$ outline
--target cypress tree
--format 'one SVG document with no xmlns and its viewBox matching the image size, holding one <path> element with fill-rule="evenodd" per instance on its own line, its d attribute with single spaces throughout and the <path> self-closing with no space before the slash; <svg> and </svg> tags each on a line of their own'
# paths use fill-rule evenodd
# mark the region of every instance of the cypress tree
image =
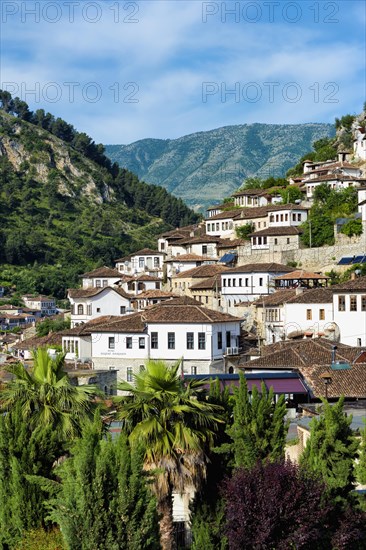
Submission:
<svg viewBox="0 0 366 550">
<path fill-rule="evenodd" d="M 109 437 L 103 437 L 100 418 L 97 417 L 92 425 L 85 426 L 82 438 L 77 441 L 72 451 L 72 456 L 61 465 L 58 472 L 61 482 L 58 492 L 49 502 L 51 510 L 50 518 L 59 525 L 67 547 L 71 550 L 140 550 L 144 548 L 151 550 L 159 549 L 159 536 L 155 501 L 146 484 L 142 470 L 142 452 L 138 455 L 130 450 L 126 436 L 122 433 L 116 442 Z"/>
<path fill-rule="evenodd" d="M 357 479 L 361 484 L 366 484 L 366 420 L 365 425 L 360 434 L 361 438 L 359 450 L 359 461 L 356 467 L 356 471 Z"/>
<path fill-rule="evenodd" d="M 284 395 L 275 402 L 273 388 L 267 389 L 263 382 L 261 386 L 261 391 L 254 385 L 250 395 L 245 377 L 240 374 L 240 382 L 234 393 L 235 401 L 232 426 L 227 430 L 232 440 L 230 447 L 234 454 L 234 462 L 236 467 L 245 467 L 252 468 L 257 461 L 268 460 L 272 463 L 283 458 L 288 424 L 284 420 L 286 409 Z"/>
<path fill-rule="evenodd" d="M 319 475 L 327 485 L 331 497 L 338 501 L 348 498 L 350 493 L 354 486 L 355 478 L 354 464 L 357 454 L 359 443 L 353 434 L 351 427 L 352 415 L 348 416 L 343 412 L 344 396 L 336 404 L 332 405 L 323 399 L 323 414 L 318 418 L 312 418 L 310 436 L 301 458 L 301 465 Z"/>
<path fill-rule="evenodd" d="M 5 415 L 0 415 L 0 548 L 14 548 L 17 542 L 21 540 L 22 535 L 25 531 L 44 525 L 46 513 L 45 502 L 47 494 L 40 485 L 34 483 L 33 478 L 40 476 L 48 478 L 52 478 L 52 466 L 62 450 L 51 429 L 37 429 L 32 431 L 27 423 L 23 420 L 20 406 L 16 406 L 13 411 Z"/>
</svg>

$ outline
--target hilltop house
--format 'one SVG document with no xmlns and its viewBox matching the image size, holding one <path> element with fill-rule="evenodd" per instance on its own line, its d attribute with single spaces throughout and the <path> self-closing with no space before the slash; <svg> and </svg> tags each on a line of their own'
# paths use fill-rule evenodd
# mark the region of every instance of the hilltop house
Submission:
<svg viewBox="0 0 366 550">
<path fill-rule="evenodd" d="M 297 227 L 307 220 L 308 208 L 292 204 L 282 205 L 276 203 L 271 205 L 248 208 L 237 208 L 236 210 L 226 211 L 206 219 L 206 231 L 208 235 L 229 238 L 235 238 L 237 229 L 246 225 L 251 226 L 256 231 L 261 231 L 269 228 L 292 227 Z"/>
<path fill-rule="evenodd" d="M 246 189 L 239 191 L 235 192 L 232 196 L 233 197 L 235 206 L 244 207 L 256 207 L 265 206 L 282 202 L 282 198 L 280 194 L 269 194 L 268 190 L 258 189 Z"/>
<path fill-rule="evenodd" d="M 333 299 L 334 321 L 340 329 L 340 339 L 342 343 L 354 346 L 366 346 L 366 277 L 364 276 L 330 287 L 333 294 Z"/>
<path fill-rule="evenodd" d="M 138 313 L 122 317 L 114 317 L 102 318 L 67 332 L 62 336 L 63 348 L 67 353 L 67 359 L 73 359 L 76 355 L 82 360 L 91 359 L 95 369 L 118 369 L 118 379 L 132 381 L 134 373 L 140 370 L 148 358 L 165 360 L 169 362 L 182 361 L 182 373 L 206 374 L 224 371 L 224 354 L 233 349 L 238 349 L 240 330 L 240 320 L 230 315 L 213 311 L 205 308 L 194 300 L 185 297 L 169 300 Z"/>
<path fill-rule="evenodd" d="M 40 311 L 42 316 L 47 316 L 56 315 L 57 311 L 55 298 L 42 295 L 37 295 L 35 296 L 30 294 L 22 295 L 22 299 L 26 307 L 32 310 L 36 310 Z"/>
<path fill-rule="evenodd" d="M 305 160 L 303 164 L 303 173 L 302 184 L 306 189 L 306 195 L 308 199 L 311 199 L 317 186 L 324 183 L 333 189 L 338 190 L 350 187 L 359 187 L 366 183 L 366 179 L 361 177 L 362 173 L 358 167 L 342 160 L 321 162 L 313 162 L 309 160 Z"/>
<path fill-rule="evenodd" d="M 281 264 L 271 263 L 256 263 L 254 264 L 249 264 L 227 269 L 221 276 L 221 283 L 222 305 L 227 312 L 237 304 L 251 302 L 263 295 L 267 295 L 275 291 L 273 281 L 274 277 L 291 272 L 292 268 Z"/>
<path fill-rule="evenodd" d="M 355 130 L 354 137 L 354 141 L 353 145 L 354 155 L 356 158 L 361 160 L 366 161 L 366 129 L 364 126 L 360 126 Z"/>
<path fill-rule="evenodd" d="M 96 288 L 111 287 L 117 284 L 121 278 L 121 274 L 115 269 L 110 268 L 106 266 L 104 266 L 94 270 L 90 272 L 85 273 L 81 275 L 82 281 L 82 286 L 84 289 L 91 288 Z"/>
<path fill-rule="evenodd" d="M 171 290 L 175 292 L 175 293 L 184 294 L 191 297 L 190 287 L 194 285 L 223 272 L 227 269 L 224 265 L 220 264 L 209 264 L 207 265 L 202 265 L 198 267 L 178 274 L 172 278 L 171 283 Z"/>
<path fill-rule="evenodd" d="M 134 275 L 143 273 L 160 278 L 163 278 L 163 266 L 165 253 L 147 248 L 145 248 L 115 261 L 116 269 L 121 273 L 125 275 Z"/>
<path fill-rule="evenodd" d="M 132 311 L 131 300 L 132 296 L 126 293 L 123 289 L 116 286 L 112 287 L 98 287 L 94 286 L 89 288 L 73 289 L 68 289 L 68 296 L 71 306 L 71 328 L 79 325 L 84 324 L 96 318 L 107 315 L 124 315 Z"/>
</svg>

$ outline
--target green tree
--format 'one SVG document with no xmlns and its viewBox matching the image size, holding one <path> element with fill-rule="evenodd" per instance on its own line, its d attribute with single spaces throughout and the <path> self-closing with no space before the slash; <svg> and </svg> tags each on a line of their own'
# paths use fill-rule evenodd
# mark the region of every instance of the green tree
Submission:
<svg viewBox="0 0 366 550">
<path fill-rule="evenodd" d="M 40 486 L 32 482 L 33 477 L 52 478 L 53 463 L 64 453 L 64 447 L 51 427 L 31 429 L 29 423 L 24 422 L 20 403 L 17 403 L 7 415 L 0 415 L 0 548 L 13 548 L 22 539 L 22 535 L 28 530 L 44 526 L 46 513 L 45 502 L 47 494 Z"/>
<path fill-rule="evenodd" d="M 233 413 L 233 425 L 227 430 L 233 442 L 227 447 L 233 452 L 235 466 L 251 468 L 258 461 L 267 461 L 274 462 L 283 459 L 287 430 L 288 426 L 285 421 L 286 407 L 283 394 L 275 403 L 273 388 L 267 390 L 263 382 L 261 386 L 261 392 L 254 384 L 250 395 L 245 377 L 241 373 L 239 387 L 234 390 L 235 403 Z"/>
<path fill-rule="evenodd" d="M 285 204 L 294 204 L 296 200 L 302 200 L 303 198 L 303 194 L 298 187 L 297 187 L 289 185 L 284 189 L 280 190 L 280 194 L 282 198 L 282 203 Z"/>
<path fill-rule="evenodd" d="M 203 382 L 194 381 L 183 382 L 179 374 L 180 361 L 170 368 L 164 361 L 148 361 L 145 370 L 135 376 L 135 386 L 125 382 L 119 384 L 118 389 L 130 393 L 127 397 L 116 399 L 119 409 L 118 416 L 129 433 L 129 438 L 133 446 L 142 443 L 145 449 L 144 460 L 144 469 L 155 472 L 153 488 L 157 499 L 157 507 L 160 517 L 160 542 L 163 550 L 170 550 L 176 546 L 173 539 L 172 496 L 173 491 L 182 492 L 188 486 L 198 487 L 206 471 L 206 449 L 213 443 L 214 431 L 221 420 L 219 413 L 220 408 L 200 398 L 204 390 Z"/>
<path fill-rule="evenodd" d="M 355 477 L 354 466 L 359 444 L 353 433 L 351 428 L 352 416 L 347 416 L 343 411 L 344 399 L 342 396 L 337 403 L 332 405 L 323 399 L 323 410 L 321 415 L 312 419 L 311 424 L 310 437 L 301 458 L 301 465 L 320 476 L 327 485 L 331 497 L 337 500 L 348 499 L 350 491 L 354 488 Z"/>
<path fill-rule="evenodd" d="M 63 462 L 57 471 L 61 483 L 49 502 L 51 519 L 60 526 L 67 548 L 74 550 L 139 550 L 143 548 L 147 550 L 158 550 L 158 522 L 155 499 L 148 486 L 146 476 L 142 474 L 143 454 L 141 447 L 137 446 L 131 451 L 126 434 L 122 433 L 115 442 L 109 437 L 103 437 L 103 428 L 100 418 L 97 414 L 94 422 L 85 426 L 81 438 L 75 441 L 70 458 Z"/>
<path fill-rule="evenodd" d="M 356 472 L 357 480 L 362 484 L 366 484 L 366 420 L 363 428 L 360 432 L 360 436 L 361 440 L 360 439 L 359 455 L 359 459 L 358 463 L 356 467 Z"/>
<path fill-rule="evenodd" d="M 341 232 L 349 237 L 356 235 L 358 236 L 361 235 L 363 231 L 361 219 L 352 219 L 348 221 L 341 227 Z"/>
<path fill-rule="evenodd" d="M 251 223 L 246 223 L 246 224 L 239 227 L 236 227 L 235 232 L 237 237 L 240 238 L 247 240 L 250 240 L 249 236 L 250 234 L 251 233 L 255 231 L 255 225 Z"/>
<path fill-rule="evenodd" d="M 64 354 L 58 354 L 56 359 L 52 359 L 45 348 L 38 348 L 33 354 L 33 367 L 31 372 L 21 363 L 7 366 L 7 371 L 14 376 L 0 391 L 0 411 L 5 412 L 11 411 L 15 404 L 19 403 L 22 409 L 23 419 L 28 422 L 32 428 L 45 428 L 49 426 L 62 437 L 69 438 L 80 434 L 81 426 L 85 420 L 92 418 L 95 409 L 98 405 L 95 399 L 100 393 L 94 386 L 75 386 L 71 384 L 70 379 L 64 369 Z"/>
</svg>

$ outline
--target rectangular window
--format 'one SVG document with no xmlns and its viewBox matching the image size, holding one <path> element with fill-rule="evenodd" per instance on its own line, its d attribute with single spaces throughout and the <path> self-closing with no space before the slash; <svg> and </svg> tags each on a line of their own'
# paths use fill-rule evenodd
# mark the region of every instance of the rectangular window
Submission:
<svg viewBox="0 0 366 550">
<path fill-rule="evenodd" d="M 96 308 L 97 313 L 100 313 L 101 312 L 101 308 Z"/>
<path fill-rule="evenodd" d="M 203 245 L 202 248 L 202 255 L 207 255 L 207 245 Z"/>
<path fill-rule="evenodd" d="M 238 286 L 241 287 L 242 287 L 242 278 L 239 278 L 239 281 Z"/>
<path fill-rule="evenodd" d="M 192 366 L 191 369 L 191 373 L 192 375 L 196 375 L 197 373 L 197 368 L 196 366 Z"/>
<path fill-rule="evenodd" d="M 79 341 L 75 341 L 75 353 L 78 358 L 79 355 Z"/>
<path fill-rule="evenodd" d="M 312 320 L 312 311 L 311 309 L 307 309 L 306 312 L 306 319 L 308 320 Z"/>
<path fill-rule="evenodd" d="M 341 311 L 345 311 L 345 296 L 341 295 L 342 296 L 338 296 L 338 310 Z"/>
<path fill-rule="evenodd" d="M 108 285 L 108 280 L 103 280 L 102 285 L 103 287 L 107 287 Z"/>
<path fill-rule="evenodd" d="M 249 285 L 249 278 L 245 278 L 245 286 L 248 287 Z"/>
<path fill-rule="evenodd" d="M 109 337 L 108 340 L 108 348 L 111 349 L 115 349 L 115 338 L 113 337 Z"/>
<path fill-rule="evenodd" d="M 222 350 L 222 342 L 223 344 L 222 337 L 222 332 L 218 332 L 217 335 L 217 345 L 218 349 Z"/>
<path fill-rule="evenodd" d="M 126 349 L 132 349 L 132 337 L 126 337 Z"/>
<path fill-rule="evenodd" d="M 127 367 L 127 382 L 132 382 L 133 380 L 133 368 L 131 367 Z"/>
<path fill-rule="evenodd" d="M 186 343 L 187 349 L 194 349 L 194 333 L 190 332 L 188 332 L 186 336 Z"/>
<path fill-rule="evenodd" d="M 173 332 L 168 332 L 168 349 L 175 349 L 175 333 Z"/>
<path fill-rule="evenodd" d="M 366 311 L 366 296 L 364 295 L 362 295 L 361 298 L 361 309 L 362 311 Z"/>
<path fill-rule="evenodd" d="M 154 257 L 154 267 L 156 268 L 160 266 L 159 257 Z"/>
<path fill-rule="evenodd" d="M 125 314 L 126 312 L 126 306 L 120 306 L 120 314 Z"/>
<path fill-rule="evenodd" d="M 145 349 L 145 338 L 143 337 L 139 337 L 139 349 Z"/>
<path fill-rule="evenodd" d="M 350 295 L 350 311 L 357 311 L 357 297 L 356 295 L 352 295 L 351 297 Z"/>
<path fill-rule="evenodd" d="M 145 261 L 144 257 L 140 257 L 139 260 L 139 267 L 142 268 L 144 267 Z"/>
<path fill-rule="evenodd" d="M 224 279 L 222 280 L 223 284 L 223 287 L 226 287 L 226 279 Z"/>
<path fill-rule="evenodd" d="M 324 309 L 320 309 L 319 312 L 319 320 L 325 320 L 325 311 Z"/>
<path fill-rule="evenodd" d="M 361 338 L 357 338 L 357 346 L 360 347 L 362 346 L 362 343 Z"/>
<path fill-rule="evenodd" d="M 87 306 L 87 315 L 90 316 L 92 315 L 92 306 L 93 305 L 89 304 Z"/>
<path fill-rule="evenodd" d="M 198 349 L 202 350 L 206 349 L 206 334 L 203 332 L 199 332 L 198 335 Z"/>
<path fill-rule="evenodd" d="M 101 280 L 96 280 L 95 283 L 96 287 L 100 288 L 101 286 Z"/>
<path fill-rule="evenodd" d="M 152 332 L 151 335 L 151 348 L 154 349 L 158 349 L 158 332 Z"/>
<path fill-rule="evenodd" d="M 237 279 L 233 278 L 233 287 L 237 286 L 236 285 L 236 280 Z"/>
<path fill-rule="evenodd" d="M 298 221 L 301 221 L 301 215 L 300 212 L 297 216 Z"/>
<path fill-rule="evenodd" d="M 231 347 L 231 333 L 230 331 L 226 331 L 226 347 Z"/>
<path fill-rule="evenodd" d="M 259 286 L 263 286 L 263 278 L 259 278 Z"/>
</svg>

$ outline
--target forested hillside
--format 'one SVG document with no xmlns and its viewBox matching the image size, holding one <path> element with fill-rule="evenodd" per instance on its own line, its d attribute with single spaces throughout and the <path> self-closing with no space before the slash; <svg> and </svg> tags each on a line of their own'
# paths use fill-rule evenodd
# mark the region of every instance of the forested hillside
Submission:
<svg viewBox="0 0 366 550">
<path fill-rule="evenodd" d="M 181 200 L 170 195 L 164 188 L 143 183 L 134 174 L 111 163 L 104 154 L 102 145 L 96 145 L 88 135 L 78 132 L 66 122 L 40 110 L 32 113 L 24 102 L 12 99 L 5 91 L 0 94 L 0 281 L 15 282 L 20 291 L 53 293 L 62 298 L 64 288 L 76 282 L 78 274 L 100 264 L 110 264 L 118 257 L 145 246 L 154 246 L 156 235 L 164 229 L 196 222 L 198 218 Z"/>
<path fill-rule="evenodd" d="M 288 169 L 295 165 L 300 157 L 310 150 L 313 143 L 319 139 L 335 135 L 335 129 L 333 124 L 310 123 L 294 125 L 251 124 L 229 126 L 209 131 L 196 133 L 172 140 L 146 139 L 127 145 L 106 145 L 106 153 L 113 162 L 117 162 L 121 166 L 129 169 L 150 183 L 161 185 L 176 196 L 183 198 L 189 206 L 202 211 L 208 206 L 216 203 L 240 187 L 245 179 L 254 177 L 267 178 L 271 176 L 283 177 Z"/>
</svg>

